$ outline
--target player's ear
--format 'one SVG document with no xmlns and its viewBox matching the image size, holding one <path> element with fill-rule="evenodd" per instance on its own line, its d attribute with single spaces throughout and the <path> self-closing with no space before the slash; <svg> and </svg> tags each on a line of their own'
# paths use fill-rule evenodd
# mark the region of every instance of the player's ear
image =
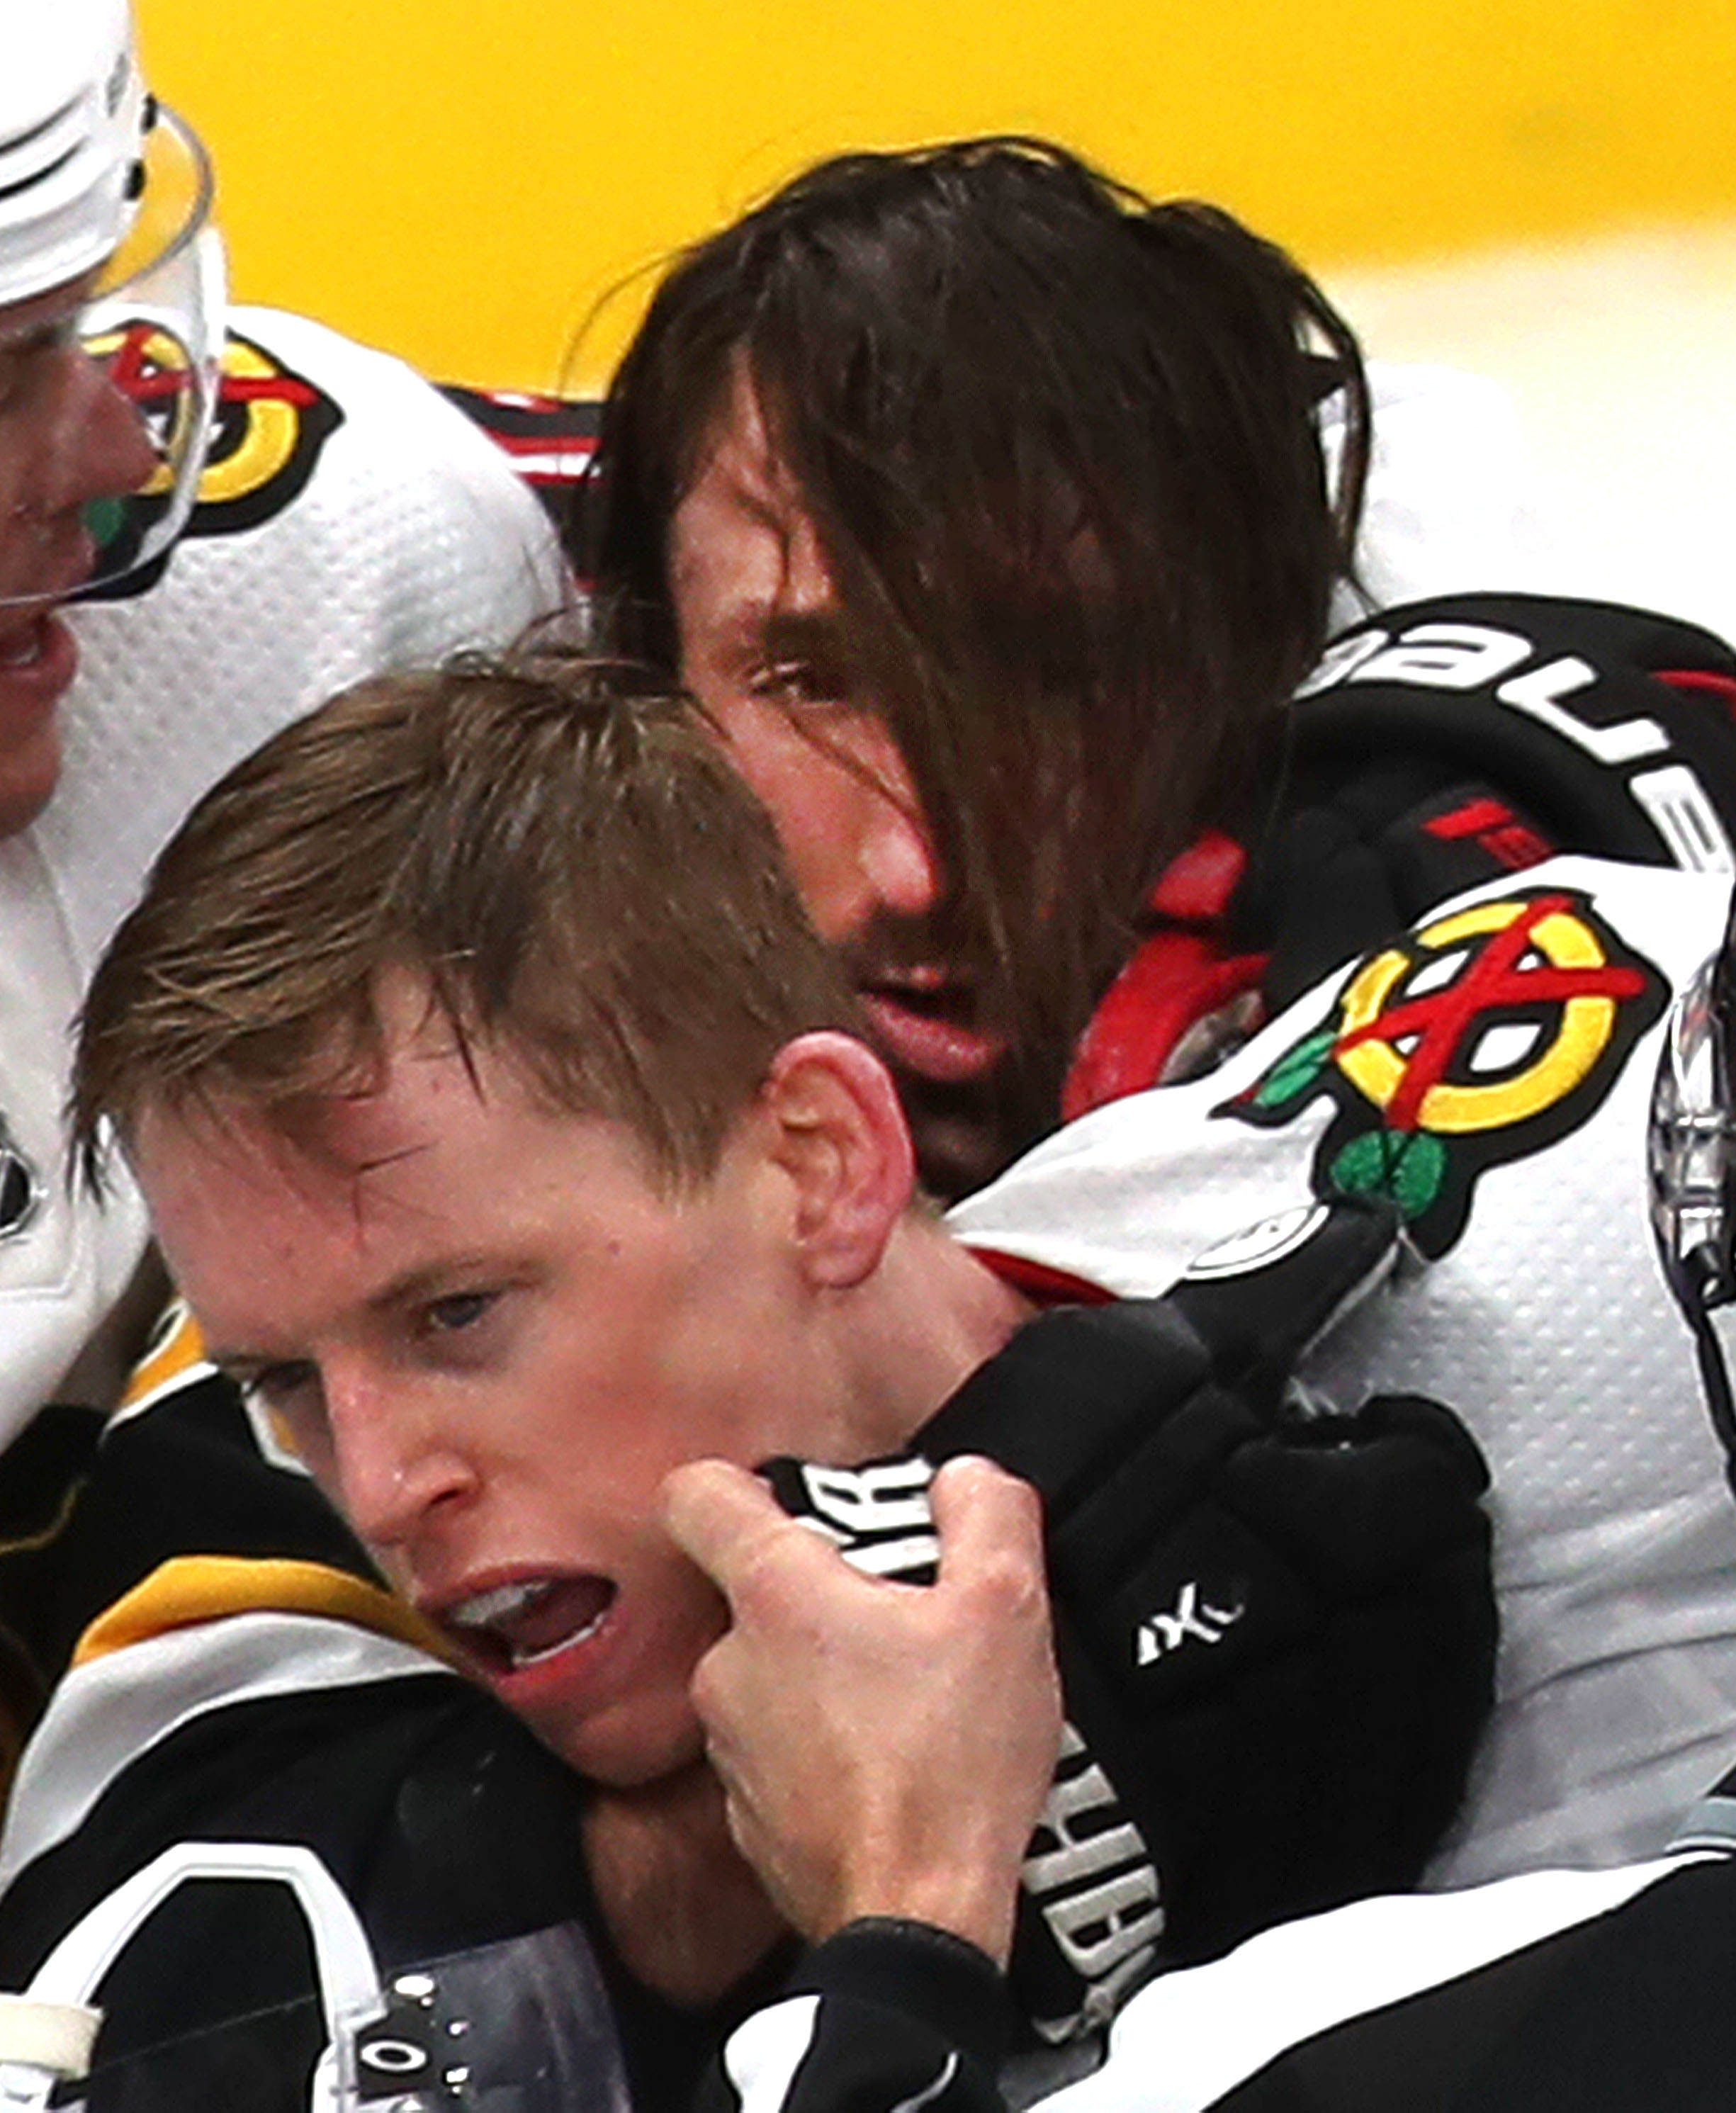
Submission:
<svg viewBox="0 0 1736 2113">
<path fill-rule="evenodd" d="M 915 1190 L 914 1156 L 910 1134 L 892 1079 L 883 1063 L 861 1040 L 829 1029 L 798 1035 L 779 1049 L 761 1090 L 758 1110 L 769 1125 L 770 1153 L 791 1181 L 802 1265 L 811 1282 L 825 1288 L 847 1288 L 871 1275 Z"/>
</svg>

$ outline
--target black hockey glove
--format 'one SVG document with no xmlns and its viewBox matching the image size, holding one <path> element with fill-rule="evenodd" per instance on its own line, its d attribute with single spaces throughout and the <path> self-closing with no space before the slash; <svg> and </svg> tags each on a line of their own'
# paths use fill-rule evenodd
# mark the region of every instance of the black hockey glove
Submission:
<svg viewBox="0 0 1736 2113">
<path fill-rule="evenodd" d="M 1726 862 L 1736 827 L 1736 655 L 1712 634 L 1678 620 L 1608 604 L 1477 593 L 1386 610 L 1335 640 L 1292 709 L 1292 783 L 1283 823 L 1254 853 L 1229 920 L 1233 947 L 1271 953 L 1261 984 L 1268 1017 L 1348 959 L 1382 942 L 1450 895 L 1565 851 L 1696 869 Z"/>
<path fill-rule="evenodd" d="M 1295 1360 L 1396 1258 L 1395 1223 L 1382 1207 L 1345 1203 L 1296 1212 L 1207 1257 L 1167 1298 L 1058 1311 L 1030 1321 L 925 1426 L 910 1456 L 848 1471 L 779 1460 L 765 1469 L 787 1509 L 815 1518 L 862 1568 L 907 1579 L 933 1574 L 925 1490 L 934 1464 L 966 1450 L 992 1457 L 1042 1492 L 1068 1732 L 1054 1787 L 1027 1862 L 1012 1977 L 1021 2007 L 1044 2038 L 1060 2041 L 1102 2021 L 1153 1970 L 1221 1951 L 1255 1928 L 1360 1893 L 1409 1886 L 1457 1806 L 1471 1750 L 1491 1701 L 1495 1627 L 1481 1456 L 1455 1417 L 1417 1398 L 1377 1398 L 1349 1417 L 1326 1412 L 1287 1387 Z"/>
</svg>

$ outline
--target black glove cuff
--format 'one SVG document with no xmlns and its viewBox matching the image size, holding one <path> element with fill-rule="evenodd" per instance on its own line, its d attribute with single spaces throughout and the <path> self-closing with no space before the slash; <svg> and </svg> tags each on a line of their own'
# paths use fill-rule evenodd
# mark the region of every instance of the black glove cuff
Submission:
<svg viewBox="0 0 1736 2113">
<path fill-rule="evenodd" d="M 786 1983 L 785 1992 L 845 1996 L 882 2009 L 915 2016 L 991 2068 L 1009 2051 L 1015 2037 L 1015 2011 L 1005 1978 L 986 1954 L 966 1940 L 934 1926 L 901 1918 L 868 1917 L 856 1920 L 802 1956 Z"/>
</svg>

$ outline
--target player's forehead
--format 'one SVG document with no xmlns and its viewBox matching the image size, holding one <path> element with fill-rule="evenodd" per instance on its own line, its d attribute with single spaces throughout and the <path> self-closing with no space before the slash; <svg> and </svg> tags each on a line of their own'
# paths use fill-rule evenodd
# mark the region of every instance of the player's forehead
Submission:
<svg viewBox="0 0 1736 2113">
<path fill-rule="evenodd" d="M 373 1037 L 334 1024 L 312 1038 L 311 1052 L 295 1075 L 253 1084 L 219 1061 L 176 1084 L 147 1086 L 125 1123 L 127 1153 L 155 1215 L 166 1220 L 208 1222 L 214 1213 L 246 1208 L 249 1191 L 305 1190 L 328 1172 L 345 1175 L 375 1160 L 408 1149 L 426 1123 L 417 1088 L 431 1066 L 450 1059 L 461 1084 L 469 1085 L 473 1077 L 453 1029 L 432 1009 L 426 979 L 395 972 L 379 979 L 374 995 Z"/>
<path fill-rule="evenodd" d="M 669 577 L 677 610 L 683 622 L 754 625 L 774 614 L 832 612 L 836 607 L 835 591 L 816 530 L 799 487 L 779 459 L 752 378 L 738 367 L 698 452 L 695 473 L 675 510 L 669 532 Z"/>
<path fill-rule="evenodd" d="M 349 1161 L 374 1156 L 375 1151 L 406 1149 L 412 1140 L 397 1136 L 389 1115 L 384 1131 L 366 1120 L 342 1125 L 350 1132 L 340 1152 L 329 1112 L 339 1097 L 309 1096 L 287 1104 L 266 1105 L 244 1093 L 211 1088 L 146 1101 L 136 1114 L 127 1137 L 127 1158 L 148 1203 L 157 1232 L 174 1260 L 194 1250 L 220 1256 L 230 1249 L 232 1235 L 294 1212 L 335 1214 L 331 1198 L 353 1179 Z"/>
<path fill-rule="evenodd" d="M 135 1125 L 130 1152 L 165 1260 L 219 1362 L 236 1364 L 301 1353 L 307 1344 L 345 1326 L 379 1298 L 387 1277 L 445 1259 L 460 1246 L 455 1229 L 424 1207 L 416 1215 L 381 1208 L 380 1184 L 363 1167 L 343 1165 L 313 1130 L 304 1134 L 240 1095 L 146 1107 Z M 429 1148 L 427 1137 L 409 1134 L 365 1139 L 363 1154 L 389 1166 Z"/>
<path fill-rule="evenodd" d="M 727 502 L 742 513 L 785 530 L 807 515 L 799 481 L 787 464 L 762 389 L 745 354 L 738 352 L 731 360 L 725 378 L 697 433 L 675 516 L 678 524 L 687 502 L 697 494 L 712 502 Z"/>
<path fill-rule="evenodd" d="M 473 1248 L 488 1219 L 487 1189 L 477 1194 L 479 1173 L 496 1171 L 502 1195 L 532 1161 L 500 1098 L 486 1095 L 458 1058 L 395 1063 L 378 1079 L 270 1101 L 218 1088 L 145 1103 L 131 1128 L 128 1151 L 167 1264 L 212 1339 L 250 1349 L 305 1335 L 377 1298 L 387 1278 L 435 1266 Z"/>
</svg>

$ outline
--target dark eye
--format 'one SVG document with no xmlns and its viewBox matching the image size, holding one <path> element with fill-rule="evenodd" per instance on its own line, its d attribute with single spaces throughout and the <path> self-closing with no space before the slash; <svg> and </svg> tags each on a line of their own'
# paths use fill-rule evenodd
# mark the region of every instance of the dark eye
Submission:
<svg viewBox="0 0 1736 2113">
<path fill-rule="evenodd" d="M 456 1334 L 474 1326 L 493 1308 L 499 1294 L 491 1289 L 455 1293 L 432 1301 L 426 1309 L 426 1322 L 430 1332 L 436 1334 Z"/>
<path fill-rule="evenodd" d="M 237 1376 L 237 1383 L 244 1399 L 286 1421 L 299 1431 L 320 1412 L 321 1391 L 318 1369 L 309 1361 L 287 1361 Z"/>
<path fill-rule="evenodd" d="M 764 669 L 755 678 L 753 687 L 757 693 L 787 704 L 801 705 L 845 702 L 848 696 L 848 685 L 843 669 L 812 658 L 779 661 Z"/>
<path fill-rule="evenodd" d="M 78 341 L 74 317 L 69 317 L 55 320 L 0 345 L 0 403 L 20 394 L 34 376 L 48 369 L 52 356 Z"/>
<path fill-rule="evenodd" d="M 270 1430 L 276 1443 L 297 1456 L 305 1469 L 322 1480 L 331 1468 L 331 1447 L 322 1382 L 318 1368 L 312 1362 L 289 1361 L 234 1375 L 237 1385 L 254 1418 Z"/>
<path fill-rule="evenodd" d="M 16 342 L 0 347 L 0 404 L 7 404 L 22 393 L 31 373 L 30 349 L 27 344 Z"/>
<path fill-rule="evenodd" d="M 318 1473 L 325 1448 L 325 1390 L 319 1381 L 319 1367 L 299 1358 L 286 1358 L 286 1362 L 235 1375 L 243 1400 L 256 1416 L 263 1416 L 291 1451 L 302 1455 L 302 1462 Z"/>
</svg>

